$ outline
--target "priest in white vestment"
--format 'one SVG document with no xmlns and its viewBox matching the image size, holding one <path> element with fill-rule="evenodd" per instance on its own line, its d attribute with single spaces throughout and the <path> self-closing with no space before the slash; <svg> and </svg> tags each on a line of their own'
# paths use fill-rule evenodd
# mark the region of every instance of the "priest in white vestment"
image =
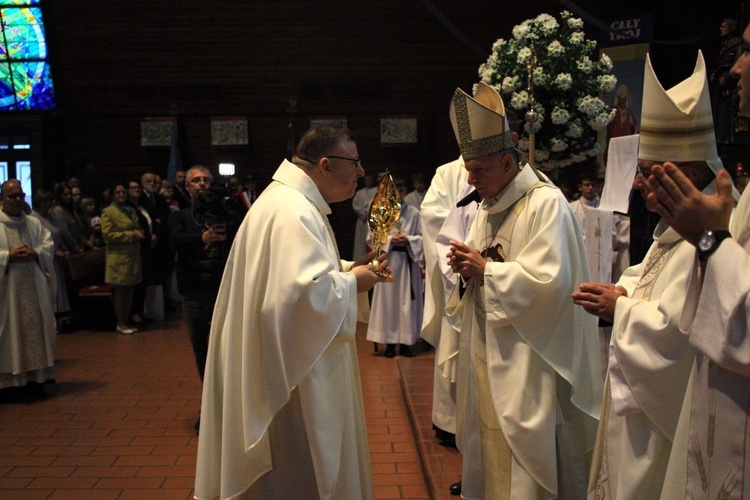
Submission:
<svg viewBox="0 0 750 500">
<path fill-rule="evenodd" d="M 717 174 L 718 194 L 714 196 L 699 195 L 676 167 L 667 165 L 653 168 L 649 183 L 653 186 L 647 202 L 697 249 L 689 272 L 687 297 L 682 312 L 680 326 L 697 353 L 681 412 L 661 498 L 715 498 L 746 499 L 750 486 L 750 351 L 750 216 L 750 195 L 745 191 L 730 223 L 733 198 L 730 179 L 726 172 Z M 732 69 L 732 74 L 740 79 L 738 89 L 740 115 L 750 116 L 750 54 L 743 52 Z M 750 44 L 750 26 L 743 33 L 743 44 Z"/>
<path fill-rule="evenodd" d="M 581 194 L 579 198 L 571 203 L 571 207 L 582 229 L 585 242 L 587 219 L 586 215 L 589 208 L 597 208 L 600 200 L 596 192 L 595 186 L 596 176 L 590 173 L 586 173 L 581 176 L 578 187 Z"/>
<path fill-rule="evenodd" d="M 385 356 L 390 358 L 396 355 L 396 345 L 400 356 L 413 357 L 414 353 L 411 348 L 419 338 L 424 303 L 422 271 L 424 264 L 423 240 L 419 210 L 402 201 L 406 193 L 405 180 L 395 178 L 394 185 L 402 202 L 399 219 L 396 225 L 389 233 L 383 250 L 388 256 L 389 265 L 392 271 L 393 282 L 379 284 L 374 287 L 367 336 L 368 341 L 386 345 Z M 371 242 L 372 232 L 368 236 L 368 242 Z"/>
<path fill-rule="evenodd" d="M 343 201 L 353 196 L 362 170 L 355 139 L 348 129 L 321 125 L 308 130 L 301 139 L 292 162 L 284 160 L 274 175 L 272 184 L 259 196 L 239 229 L 228 260 L 214 311 L 204 385 L 197 460 L 195 496 L 199 499 L 270 498 L 320 498 L 345 500 L 372 498 L 372 482 L 355 341 L 358 292 L 366 292 L 380 280 L 371 266 L 340 260 L 333 232 L 326 216 L 330 213 L 329 203 Z"/>
<path fill-rule="evenodd" d="M 718 194 L 711 196 L 699 193 L 679 170 L 671 164 L 653 167 L 649 183 L 651 192 L 647 204 L 656 211 L 696 249 L 688 275 L 687 295 L 680 319 L 680 328 L 697 352 L 677 427 L 661 498 L 716 498 L 741 499 L 747 497 L 750 437 L 748 433 L 750 400 L 750 339 L 748 335 L 750 303 L 750 195 L 744 194 L 730 223 L 733 204 L 731 180 L 726 172 L 717 173 Z"/>
<path fill-rule="evenodd" d="M 445 294 L 440 268 L 440 262 L 445 260 L 445 251 L 442 255 L 436 250 L 435 241 L 451 209 L 455 207 L 458 193 L 466 184 L 467 175 L 461 158 L 438 167 L 422 202 L 421 219 L 424 245 L 425 265 L 425 300 L 421 335 L 438 353 L 442 339 L 449 336 L 457 337 L 457 331 L 449 322 L 445 310 Z M 455 422 L 456 415 L 455 380 L 445 377 L 437 363 L 438 357 L 436 353 L 436 361 L 433 376 L 433 393 L 432 420 L 438 439 L 449 442 L 456 431 Z"/>
<path fill-rule="evenodd" d="M 24 195 L 19 180 L 8 180 L 1 186 L 2 208 L 0 215 L 0 389 L 23 387 L 25 392 L 21 398 L 42 396 L 40 385 L 55 378 L 54 360 L 56 337 L 56 323 L 54 315 L 54 303 L 56 290 L 54 263 L 54 244 L 50 233 L 36 218 L 27 216 L 24 212 Z M 33 390 L 26 387 L 32 383 Z"/>
<path fill-rule="evenodd" d="M 680 411 L 695 353 L 679 329 L 680 314 L 686 297 L 687 271 L 694 259 L 694 248 L 662 219 L 656 227 L 653 243 L 642 263 L 626 270 L 616 285 L 601 283 L 583 283 L 573 297 L 575 303 L 604 319 L 613 322 L 607 386 L 589 487 L 589 499 L 659 499 Z M 714 174 L 723 169 L 716 150 L 704 60 L 699 52 L 693 76 L 665 92 L 655 75 L 648 56 L 645 69 L 642 126 L 639 141 L 638 170 L 632 186 L 646 196 L 649 191 L 645 181 L 652 167 L 667 161 L 675 162 L 697 188 L 707 193 L 715 192 Z"/>
<path fill-rule="evenodd" d="M 449 313 L 462 316 L 457 389 L 458 405 L 457 442 L 465 461 L 482 461 L 484 489 L 471 498 L 501 499 L 578 498 L 585 494 L 587 453 L 592 449 L 603 384 L 598 368 L 596 320 L 572 305 L 568 298 L 579 282 L 589 276 L 582 235 L 571 208 L 562 193 L 528 165 L 519 165 L 502 107 L 491 109 L 457 89 L 451 104 L 451 119 L 468 175 L 468 183 L 475 187 L 482 200 L 465 243 L 452 240 L 449 256 L 450 266 L 462 277 L 448 303 Z M 479 422 L 480 445 L 479 456 L 466 452 L 463 439 L 471 422 Z M 463 496 L 474 489 L 463 476 Z"/>
</svg>

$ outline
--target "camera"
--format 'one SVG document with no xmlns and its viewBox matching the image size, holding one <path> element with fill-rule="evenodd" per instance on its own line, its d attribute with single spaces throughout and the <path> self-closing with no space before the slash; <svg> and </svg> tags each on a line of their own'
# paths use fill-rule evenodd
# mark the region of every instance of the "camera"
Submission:
<svg viewBox="0 0 750 500">
<path fill-rule="evenodd" d="M 228 184 L 223 182 L 214 182 L 207 190 L 196 193 L 193 203 L 193 215 L 196 219 L 201 221 L 204 225 L 209 226 L 219 223 L 224 223 L 228 221 L 234 221 L 237 217 L 239 207 L 235 199 L 230 196 L 230 189 Z"/>
</svg>

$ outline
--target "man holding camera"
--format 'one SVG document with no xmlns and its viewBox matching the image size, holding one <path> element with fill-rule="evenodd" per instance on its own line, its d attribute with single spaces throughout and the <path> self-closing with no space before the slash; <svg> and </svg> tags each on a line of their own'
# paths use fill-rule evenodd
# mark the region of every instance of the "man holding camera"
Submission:
<svg viewBox="0 0 750 500">
<path fill-rule="evenodd" d="M 176 273 L 179 290 L 182 296 L 183 310 L 199 374 L 202 382 L 204 376 L 212 315 L 224 268 L 239 220 L 237 216 L 230 212 L 215 214 L 210 210 L 206 210 L 208 194 L 213 180 L 212 172 L 204 165 L 195 165 L 187 171 L 187 189 L 191 199 L 191 207 L 181 210 L 170 215 L 168 222 L 171 246 L 176 252 Z"/>
</svg>

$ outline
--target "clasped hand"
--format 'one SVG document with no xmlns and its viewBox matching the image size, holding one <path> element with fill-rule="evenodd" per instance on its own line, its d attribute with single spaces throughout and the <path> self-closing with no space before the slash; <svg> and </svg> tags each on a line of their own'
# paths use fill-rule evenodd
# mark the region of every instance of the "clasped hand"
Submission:
<svg viewBox="0 0 750 500">
<path fill-rule="evenodd" d="M 580 285 L 578 291 L 572 293 L 572 299 L 575 304 L 583 307 L 585 311 L 606 321 L 612 322 L 614 318 L 615 305 L 618 298 L 622 296 L 627 296 L 627 292 L 623 287 L 605 283 L 593 282 L 585 282 Z"/>
<path fill-rule="evenodd" d="M 483 280 L 486 265 L 488 261 L 483 257 L 478 250 L 470 247 L 458 241 L 450 240 L 450 251 L 446 256 L 448 259 L 448 264 L 452 270 L 465 278 L 473 278 Z"/>
<path fill-rule="evenodd" d="M 37 259 L 38 255 L 34 248 L 24 244 L 18 247 L 14 248 L 10 250 L 10 261 L 15 262 L 28 262 Z"/>
</svg>

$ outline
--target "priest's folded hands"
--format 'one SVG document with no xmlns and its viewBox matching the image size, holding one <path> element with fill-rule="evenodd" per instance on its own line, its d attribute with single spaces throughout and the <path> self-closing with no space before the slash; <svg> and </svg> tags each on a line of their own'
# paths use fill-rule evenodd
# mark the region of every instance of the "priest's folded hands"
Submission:
<svg viewBox="0 0 750 500">
<path fill-rule="evenodd" d="M 574 303 L 584 308 L 585 311 L 591 314 L 607 321 L 612 322 L 614 318 L 615 305 L 618 298 L 622 296 L 627 297 L 627 291 L 622 287 L 610 283 L 588 282 L 584 282 L 579 285 L 579 290 L 572 293 L 572 298 Z"/>
<path fill-rule="evenodd" d="M 459 274 L 465 278 L 474 278 L 482 281 L 484 278 L 484 273 L 488 260 L 484 258 L 478 250 L 470 247 L 461 242 L 450 240 L 450 251 L 446 256 L 453 271 Z"/>
</svg>

